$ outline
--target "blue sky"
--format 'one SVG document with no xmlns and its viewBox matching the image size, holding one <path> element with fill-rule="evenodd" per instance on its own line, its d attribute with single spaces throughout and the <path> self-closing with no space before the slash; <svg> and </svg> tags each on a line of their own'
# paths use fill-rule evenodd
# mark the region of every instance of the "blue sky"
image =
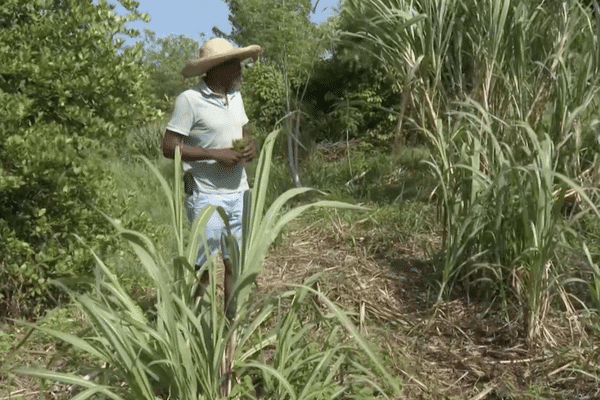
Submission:
<svg viewBox="0 0 600 400">
<path fill-rule="evenodd" d="M 160 38 L 172 34 L 182 34 L 202 42 L 201 31 L 206 35 L 205 39 L 212 37 L 212 27 L 216 26 L 223 31 L 228 33 L 232 30 L 228 20 L 229 10 L 225 3 L 221 0 L 140 0 L 139 11 L 148 13 L 152 20 L 148 23 L 138 22 L 130 23 L 128 27 L 139 29 L 141 33 L 145 29 L 153 30 Z M 324 21 L 335 12 L 339 0 L 319 0 L 316 13 L 313 20 L 318 23 Z M 125 11 L 116 0 L 108 0 L 117 5 L 116 12 L 120 15 Z"/>
</svg>

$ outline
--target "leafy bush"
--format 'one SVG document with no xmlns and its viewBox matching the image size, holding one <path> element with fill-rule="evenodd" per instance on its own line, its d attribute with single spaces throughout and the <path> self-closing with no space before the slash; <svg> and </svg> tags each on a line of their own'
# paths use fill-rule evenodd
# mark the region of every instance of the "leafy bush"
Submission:
<svg viewBox="0 0 600 400">
<path fill-rule="evenodd" d="M 244 84 L 242 87 L 247 115 L 251 121 L 266 129 L 272 129 L 277 121 L 283 117 L 285 113 L 285 92 L 283 75 L 274 65 L 257 62 L 250 67 L 245 68 L 243 74 Z"/>
<path fill-rule="evenodd" d="M 189 59 L 194 58 L 198 56 L 199 43 L 195 40 L 184 35 L 179 35 L 171 34 L 164 38 L 158 37 L 153 31 L 145 30 L 145 45 L 143 60 L 148 66 L 150 70 L 151 89 L 157 100 L 157 106 L 163 110 L 167 111 L 171 109 L 173 105 L 173 99 L 181 92 L 193 86 L 197 83 L 197 78 L 184 78 L 181 74 L 181 69 Z"/>
<path fill-rule="evenodd" d="M 311 118 L 307 119 L 307 128 L 313 141 L 337 141 L 348 138 L 366 138 L 378 144 L 389 140 L 396 120 L 396 111 L 400 98 L 384 71 L 378 63 L 366 61 L 360 62 L 354 59 L 354 52 L 340 44 L 331 59 L 321 60 L 317 65 L 314 73 L 308 82 L 303 103 L 303 109 Z"/>
<path fill-rule="evenodd" d="M 94 245 L 106 243 L 106 221 L 95 210 L 110 207 L 111 182 L 100 161 L 111 147 L 104 144 L 121 136 L 134 124 L 154 115 L 144 84 L 148 72 L 137 61 L 140 54 L 140 47 L 125 48 L 116 35 L 120 33 L 132 33 L 124 27 L 125 21 L 145 16 L 135 12 L 134 2 L 121 1 L 132 13 L 125 18 L 117 17 L 105 1 L 41 0 L 30 2 L 7 0 L 0 5 L 0 43 L 7 44 L 0 47 L 0 234 L 0 317 L 19 314 L 31 317 L 56 301 L 57 291 L 48 291 L 47 280 L 58 276 L 91 274 L 92 259 L 77 241 L 75 234 Z"/>
</svg>

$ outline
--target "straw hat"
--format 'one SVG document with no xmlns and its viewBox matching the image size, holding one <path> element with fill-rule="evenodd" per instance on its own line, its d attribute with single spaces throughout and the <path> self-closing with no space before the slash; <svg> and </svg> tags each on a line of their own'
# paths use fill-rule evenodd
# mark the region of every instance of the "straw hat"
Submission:
<svg viewBox="0 0 600 400">
<path fill-rule="evenodd" d="M 201 76 L 205 74 L 210 69 L 231 59 L 238 59 L 241 61 L 251 57 L 255 61 L 263 50 L 259 45 L 252 45 L 242 48 L 235 48 L 230 42 L 225 39 L 219 38 L 213 38 L 206 42 L 199 50 L 199 57 L 191 60 L 186 64 L 182 70 L 182 74 L 186 77 Z"/>
</svg>

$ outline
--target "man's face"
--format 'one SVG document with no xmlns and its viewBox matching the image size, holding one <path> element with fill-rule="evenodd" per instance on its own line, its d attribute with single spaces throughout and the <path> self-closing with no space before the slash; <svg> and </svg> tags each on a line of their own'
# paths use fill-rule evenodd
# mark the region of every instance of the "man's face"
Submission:
<svg viewBox="0 0 600 400">
<path fill-rule="evenodd" d="M 226 85 L 229 89 L 233 88 L 234 84 L 241 79 L 241 64 L 240 60 L 236 59 L 232 59 L 211 69 L 209 73 L 217 78 Z"/>
</svg>

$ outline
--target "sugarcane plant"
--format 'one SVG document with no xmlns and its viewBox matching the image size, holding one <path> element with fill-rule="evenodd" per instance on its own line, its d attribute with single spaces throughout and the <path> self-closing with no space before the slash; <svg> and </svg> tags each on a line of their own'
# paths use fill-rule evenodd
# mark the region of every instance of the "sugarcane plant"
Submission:
<svg viewBox="0 0 600 400">
<path fill-rule="evenodd" d="M 572 245 L 574 219 L 568 221 L 561 212 L 565 201 L 577 201 L 584 209 L 595 210 L 598 202 L 588 195 L 598 186 L 597 129 L 597 107 L 600 96 L 599 6 L 597 1 L 449 0 L 347 0 L 343 12 L 353 17 L 352 31 L 342 33 L 342 37 L 379 60 L 394 79 L 402 97 L 397 111 L 399 129 L 407 125 L 421 132 L 433 151 L 428 163 L 439 185 L 431 197 L 437 198 L 443 241 L 438 259 L 440 282 L 438 302 L 445 299 L 456 282 L 467 285 L 470 293 L 491 294 L 489 301 L 502 303 L 504 311 L 511 302 L 521 309 L 522 326 L 530 343 L 553 342 L 552 336 L 544 326 L 546 315 L 559 308 L 550 306 L 553 300 L 562 299 L 561 309 L 572 309 L 561 282 L 572 274 L 564 255 L 577 258 L 583 247 Z"/>
<path fill-rule="evenodd" d="M 267 137 L 259 158 L 255 187 L 246 199 L 243 245 L 239 248 L 229 233 L 223 240 L 231 250 L 234 275 L 233 294 L 224 306 L 233 313 L 225 312 L 217 285 L 216 254 L 211 255 L 198 272 L 193 266 L 200 241 L 204 241 L 203 229 L 213 212 L 219 213 L 227 224 L 223 209 L 209 205 L 201 211 L 189 230 L 189 239 L 185 240 L 187 228 L 182 207 L 181 151 L 176 151 L 173 187 L 150 161 L 145 160 L 164 189 L 172 215 L 176 252 L 171 261 L 166 261 L 148 237 L 141 233 L 126 229 L 111 219 L 119 235 L 127 241 L 139 259 L 140 266 L 152 281 L 156 294 L 154 316 L 148 316 L 122 286 L 117 275 L 96 255 L 97 275 L 93 289 L 86 294 L 78 294 L 63 286 L 72 295 L 74 303 L 86 315 L 90 328 L 83 336 L 51 329 L 42 325 L 25 324 L 70 345 L 91 361 L 95 379 L 88 379 L 76 373 L 26 367 L 7 366 L 12 374 L 24 374 L 81 387 L 75 399 L 86 399 L 100 394 L 112 399 L 215 399 L 242 395 L 251 399 L 259 392 L 270 398 L 286 399 L 339 398 L 356 389 L 368 387 L 387 398 L 388 389 L 399 390 L 398 382 L 391 377 L 344 312 L 314 288 L 317 277 L 309 278 L 305 285 L 292 286 L 276 299 L 258 304 L 250 299 L 251 290 L 270 246 L 286 223 L 312 207 L 332 207 L 357 209 L 361 207 L 339 202 L 319 201 L 285 209 L 286 202 L 310 189 L 296 188 L 284 193 L 265 210 L 272 148 L 278 134 L 276 130 Z M 305 299 L 317 295 L 328 311 L 318 310 L 319 330 L 329 332 L 318 347 L 308 339 L 311 323 L 306 321 Z M 202 299 L 196 299 L 198 279 L 206 270 L 211 277 Z M 264 356 L 267 347 L 274 358 Z M 374 375 L 371 366 L 379 371 Z"/>
</svg>

